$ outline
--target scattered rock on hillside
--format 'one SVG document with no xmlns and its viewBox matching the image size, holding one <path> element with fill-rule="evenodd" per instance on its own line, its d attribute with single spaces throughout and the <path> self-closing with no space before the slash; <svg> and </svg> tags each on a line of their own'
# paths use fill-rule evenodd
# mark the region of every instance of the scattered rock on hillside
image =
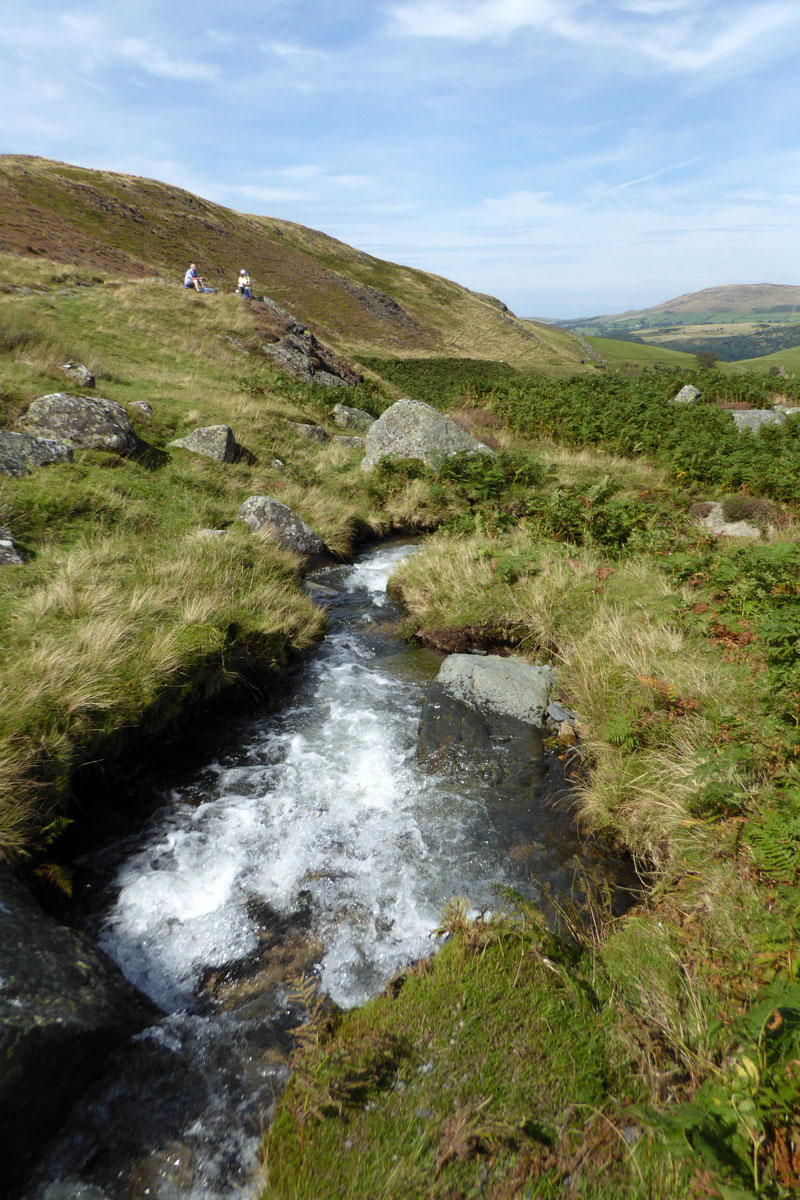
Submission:
<svg viewBox="0 0 800 1200">
<path fill-rule="evenodd" d="M 292 422 L 290 420 L 289 425 L 299 436 L 305 439 L 323 443 L 328 442 L 328 435 L 323 427 L 315 424 Z"/>
<path fill-rule="evenodd" d="M 396 402 L 373 423 L 367 432 L 365 440 L 366 453 L 361 469 L 370 470 L 383 458 L 396 459 L 413 458 L 431 464 L 442 458 L 466 451 L 477 453 L 493 454 L 492 450 L 462 429 L 454 422 L 423 402 L 405 398 Z"/>
<path fill-rule="evenodd" d="M 74 457 L 72 447 L 59 439 L 36 437 L 29 435 L 0 430 L 0 474 L 22 477 L 29 474 L 34 468 L 53 463 L 64 461 L 72 461 Z"/>
<path fill-rule="evenodd" d="M 0 1057 L 0 1125 L 4 1134 L 3 1172 L 7 1183 L 21 1175 L 28 1162 L 41 1154 L 41 1142 L 60 1124 L 74 1100 L 93 1075 L 97 1074 L 109 1053 L 141 1028 L 155 1020 L 158 1012 L 127 983 L 115 964 L 81 934 L 59 925 L 42 911 L 21 883 L 5 868 L 0 868 Z"/>
<path fill-rule="evenodd" d="M 236 514 L 238 518 L 244 520 L 252 532 L 261 534 L 278 543 L 280 546 L 304 557 L 310 557 L 325 554 L 327 549 L 321 538 L 283 503 L 269 496 L 251 496 L 245 501 Z"/>
<path fill-rule="evenodd" d="M 125 454 L 130 453 L 138 443 L 127 413 L 121 405 L 103 398 L 80 397 L 67 393 L 60 392 L 43 396 L 33 401 L 21 421 L 24 431 L 35 436 L 56 438 L 74 447 L 100 449 Z"/>
<path fill-rule="evenodd" d="M 183 438 L 177 439 L 168 443 L 169 447 L 178 447 L 194 453 L 202 455 L 216 461 L 231 462 L 235 459 L 237 447 L 234 435 L 230 427 L 226 425 L 218 425 L 199 428 Z"/>
<path fill-rule="evenodd" d="M 732 411 L 731 415 L 740 431 L 748 430 L 756 434 L 763 427 L 769 425 L 780 425 L 785 423 L 786 417 L 783 413 L 773 410 L 753 410 Z"/>
<path fill-rule="evenodd" d="M 334 435 L 332 440 L 336 443 L 346 446 L 351 449 L 358 449 L 363 450 L 365 442 L 364 436 L 360 437 L 344 435 Z"/>
<path fill-rule="evenodd" d="M 10 529 L 8 527 L 0 525 L 0 566 L 7 565 L 23 565 L 24 561 L 14 544 Z"/>
<path fill-rule="evenodd" d="M 142 401 L 133 401 L 129 407 L 145 415 L 150 416 L 153 414 L 153 408 L 148 402 Z"/>
<path fill-rule="evenodd" d="M 709 530 L 716 536 L 724 536 L 748 538 L 759 538 L 763 531 L 756 525 L 744 520 L 728 520 L 725 515 L 723 503 L 717 502 L 703 502 L 696 507 L 695 512 L 699 524 Z M 769 532 L 772 527 L 768 527 L 764 532 Z"/>
<path fill-rule="evenodd" d="M 252 307 L 251 314 L 261 341 L 261 350 L 297 377 L 332 387 L 354 386 L 364 379 L 346 362 L 321 344 L 309 328 L 265 296 L 262 301 Z"/>
<path fill-rule="evenodd" d="M 424 758 L 435 754 L 437 765 L 443 762 L 466 768 L 476 765 L 483 771 L 489 768 L 497 782 L 516 776 L 542 755 L 544 730 L 550 693 L 554 682 L 550 667 L 531 665 L 521 658 L 484 655 L 454 654 L 445 659 L 436 678 L 429 687 L 424 704 L 419 728 L 419 752 Z"/>
<path fill-rule="evenodd" d="M 95 378 L 85 365 L 70 361 L 62 365 L 62 371 L 77 382 L 80 386 L 91 387 L 95 387 Z"/>
<path fill-rule="evenodd" d="M 211 540 L 229 536 L 229 530 L 225 529 L 201 528 L 195 531 L 194 536 L 197 540 Z"/>
<path fill-rule="evenodd" d="M 376 420 L 371 415 L 362 410 L 336 403 L 332 411 L 333 421 L 338 427 L 366 432 Z"/>
<path fill-rule="evenodd" d="M 682 387 L 672 399 L 671 403 L 676 404 L 694 404 L 701 398 L 701 391 L 692 385 L 687 384 Z"/>
</svg>

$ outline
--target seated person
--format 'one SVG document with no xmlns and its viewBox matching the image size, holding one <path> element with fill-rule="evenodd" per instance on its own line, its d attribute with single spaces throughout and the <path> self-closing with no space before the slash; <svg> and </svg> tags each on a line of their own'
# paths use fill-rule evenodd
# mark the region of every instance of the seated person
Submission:
<svg viewBox="0 0 800 1200">
<path fill-rule="evenodd" d="M 195 263 L 191 263 L 185 274 L 183 288 L 192 288 L 199 292 L 204 290 L 204 283 L 203 278 L 199 276 Z"/>
<path fill-rule="evenodd" d="M 237 283 L 237 292 L 244 298 L 251 299 L 251 284 L 249 276 L 245 268 L 242 268 Z"/>
</svg>

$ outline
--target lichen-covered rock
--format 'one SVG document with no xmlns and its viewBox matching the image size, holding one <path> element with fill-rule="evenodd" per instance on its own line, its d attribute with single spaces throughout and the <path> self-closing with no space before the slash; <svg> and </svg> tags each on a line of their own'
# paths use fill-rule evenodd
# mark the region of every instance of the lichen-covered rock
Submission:
<svg viewBox="0 0 800 1200">
<path fill-rule="evenodd" d="M 124 454 L 130 453 L 137 444 L 136 436 L 127 413 L 121 405 L 106 399 L 75 396 L 69 393 L 59 392 L 40 397 L 32 402 L 21 422 L 24 431 L 38 437 L 55 438 L 74 447 L 99 449 Z"/>
<path fill-rule="evenodd" d="M 59 925 L 40 909 L 23 885 L 6 869 L 0 867 L 0 1127 L 3 1131 L 3 1174 L 6 1185 L 20 1176 L 31 1160 L 41 1154 L 41 1140 L 56 1128 L 83 1087 L 100 1070 L 108 1053 L 157 1017 L 156 1010 L 127 983 L 114 963 L 79 933 Z"/>
<path fill-rule="evenodd" d="M 33 469 L 45 465 L 63 461 L 73 461 L 73 448 L 60 439 L 36 437 L 30 435 L 0 430 L 0 474 L 20 477 L 30 474 Z"/>
<path fill-rule="evenodd" d="M 305 439 L 323 443 L 328 442 L 328 435 L 325 429 L 321 426 L 307 423 L 289 422 L 290 427 L 294 430 L 297 435 Z"/>
<path fill-rule="evenodd" d="M 198 428 L 184 438 L 177 439 L 169 443 L 169 447 L 176 447 L 185 449 L 190 452 L 202 455 L 216 461 L 227 462 L 233 462 L 236 456 L 236 443 L 234 435 L 230 427 L 226 425 L 213 426 Z"/>
<path fill-rule="evenodd" d="M 780 425 L 786 423 L 786 416 L 781 412 L 774 410 L 753 410 L 731 411 L 732 418 L 740 431 L 748 430 L 756 434 L 763 426 L 773 425 Z"/>
<path fill-rule="evenodd" d="M 392 405 L 370 426 L 365 439 L 365 456 L 361 469 L 368 470 L 374 468 L 381 459 L 420 459 L 427 464 L 433 464 L 440 459 L 464 452 L 494 454 L 489 448 L 466 432 L 454 422 L 423 402 L 405 398 Z"/>
<path fill-rule="evenodd" d="M 692 385 L 687 384 L 682 387 L 672 399 L 670 403 L 677 404 L 694 404 L 700 399 L 701 395 L 700 390 Z"/>
<path fill-rule="evenodd" d="M 147 401 L 135 401 L 130 404 L 130 408 L 149 417 L 153 414 L 153 408 Z"/>
<path fill-rule="evenodd" d="M 365 433 L 374 423 L 375 419 L 365 411 L 340 404 L 336 404 L 332 411 L 332 418 L 334 423 L 341 428 L 356 430 Z"/>
<path fill-rule="evenodd" d="M 95 378 L 85 365 L 70 361 L 62 365 L 62 371 L 77 382 L 80 386 L 91 387 L 95 387 Z"/>
<path fill-rule="evenodd" d="M 0 525 L 0 566 L 7 565 L 24 565 L 24 560 L 14 544 L 10 529 L 8 527 Z"/>
<path fill-rule="evenodd" d="M 363 450 L 365 442 L 363 437 L 350 436 L 346 435 L 333 435 L 333 442 L 347 447 L 353 449 Z"/>
<path fill-rule="evenodd" d="M 326 553 L 325 543 L 317 534 L 283 503 L 269 496 L 251 496 L 245 501 L 236 514 L 239 519 L 244 520 L 252 532 L 261 534 L 276 542 L 282 547 L 304 557 L 312 557 Z"/>
<path fill-rule="evenodd" d="M 554 680 L 549 667 L 532 665 L 520 658 L 489 655 L 453 654 L 445 659 L 436 678 L 429 687 L 424 704 L 419 728 L 419 749 L 422 757 L 436 755 L 438 762 L 454 762 L 461 765 L 492 760 L 498 782 L 527 767 L 542 754 L 549 698 Z"/>
</svg>

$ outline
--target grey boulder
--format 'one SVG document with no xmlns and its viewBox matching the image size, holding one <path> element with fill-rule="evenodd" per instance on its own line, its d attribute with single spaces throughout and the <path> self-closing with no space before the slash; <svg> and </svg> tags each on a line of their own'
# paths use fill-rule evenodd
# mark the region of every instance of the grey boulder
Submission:
<svg viewBox="0 0 800 1200">
<path fill-rule="evenodd" d="M 169 447 L 177 447 L 222 462 L 231 462 L 235 460 L 237 446 L 234 435 L 230 427 L 226 425 L 213 426 L 198 428 L 184 438 L 177 439 L 169 443 Z"/>
<path fill-rule="evenodd" d="M 324 554 L 327 549 L 322 539 L 290 509 L 283 503 L 269 496 L 251 496 L 245 501 L 236 514 L 238 518 L 244 521 L 254 533 L 260 533 L 284 548 L 304 557 L 312 557 Z"/>
<path fill-rule="evenodd" d="M 420 459 L 430 466 L 443 458 L 464 452 L 494 454 L 488 447 L 460 428 L 456 423 L 425 403 L 404 397 L 388 409 L 370 426 L 365 439 L 365 456 L 362 462 L 362 469 L 369 470 L 375 467 L 381 459 Z"/>
<path fill-rule="evenodd" d="M 41 1141 L 58 1126 L 80 1091 L 102 1067 L 107 1054 L 157 1017 L 157 1011 L 126 982 L 116 965 L 81 934 L 60 925 L 42 911 L 25 888 L 6 868 L 0 868 L 0 1121 L 4 1144 L 3 1173 L 7 1183 L 20 1175 L 30 1160 L 41 1153 Z"/>
<path fill-rule="evenodd" d="M 321 426 L 308 423 L 289 422 L 290 427 L 294 430 L 297 435 L 307 440 L 315 441 L 320 443 L 324 443 L 328 441 L 328 435 L 325 429 Z"/>
<path fill-rule="evenodd" d="M 149 417 L 153 414 L 153 408 L 147 401 L 135 401 L 130 404 L 130 408 Z"/>
<path fill-rule="evenodd" d="M 355 436 L 343 435 L 334 435 L 332 439 L 334 443 L 342 445 L 352 449 L 364 450 L 364 438 Z"/>
<path fill-rule="evenodd" d="M 6 526 L 0 526 L 0 566 L 7 565 L 23 565 L 24 561 L 14 544 L 11 532 Z"/>
<path fill-rule="evenodd" d="M 0 474 L 20 477 L 30 474 L 33 469 L 45 465 L 65 461 L 73 461 L 73 449 L 63 441 L 49 437 L 45 438 L 0 430 Z"/>
<path fill-rule="evenodd" d="M 336 404 L 332 411 L 333 422 L 339 427 L 358 431 L 365 433 L 374 423 L 375 419 L 365 411 L 340 404 Z"/>
<path fill-rule="evenodd" d="M 55 438 L 74 447 L 99 449 L 128 455 L 137 445 L 136 435 L 126 411 L 121 405 L 103 398 L 81 397 L 59 391 L 33 400 L 21 422 L 24 431 L 35 436 Z"/>
<path fill-rule="evenodd" d="M 422 712 L 419 731 L 419 749 L 421 757 L 436 756 L 436 761 L 468 768 L 476 764 L 482 769 L 490 768 L 497 783 L 519 774 L 541 757 L 549 701 L 554 682 L 550 667 L 532 665 L 520 658 L 489 655 L 453 654 L 445 659 L 436 678 L 428 689 Z"/>
<path fill-rule="evenodd" d="M 733 411 L 731 414 L 735 423 L 740 431 L 748 430 L 754 433 L 758 432 L 762 427 L 770 425 L 783 425 L 786 421 L 786 416 L 781 412 L 773 410 L 752 410 Z"/>
<path fill-rule="evenodd" d="M 72 361 L 70 361 L 62 365 L 62 371 L 71 378 L 75 380 L 80 386 L 89 387 L 94 387 L 95 383 L 95 378 L 85 365 Z"/>
<path fill-rule="evenodd" d="M 694 404 L 701 398 L 701 391 L 692 385 L 687 384 L 682 387 L 672 399 L 670 403 L 677 404 Z"/>
</svg>

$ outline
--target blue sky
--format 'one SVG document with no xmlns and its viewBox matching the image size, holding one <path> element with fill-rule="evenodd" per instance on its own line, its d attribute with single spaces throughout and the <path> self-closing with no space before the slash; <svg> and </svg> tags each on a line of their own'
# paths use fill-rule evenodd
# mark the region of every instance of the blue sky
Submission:
<svg viewBox="0 0 800 1200">
<path fill-rule="evenodd" d="M 38 0 L 12 5 L 7 0 L 0 33 L 0 152 L 26 153 L 162 179 L 242 211 L 268 214 L 310 225 L 380 257 L 430 270 L 500 297 L 521 316 L 579 316 L 654 304 L 681 293 L 726 283 L 800 283 L 796 247 L 800 200 L 800 130 L 797 76 L 800 57 L 800 0 L 605 0 L 304 0 L 232 0 L 79 2 Z"/>
</svg>

